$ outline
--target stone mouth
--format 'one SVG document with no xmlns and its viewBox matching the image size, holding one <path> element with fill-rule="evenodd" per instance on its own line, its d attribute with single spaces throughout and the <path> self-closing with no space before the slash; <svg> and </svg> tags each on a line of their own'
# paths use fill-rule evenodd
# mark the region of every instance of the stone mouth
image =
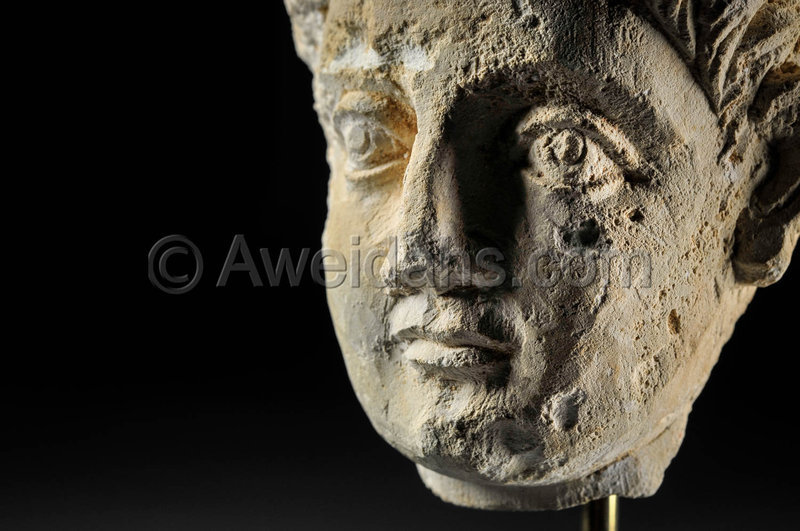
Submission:
<svg viewBox="0 0 800 531">
<path fill-rule="evenodd" d="M 438 377 L 445 380 L 467 381 L 480 382 L 494 381 L 507 375 L 510 369 L 510 361 L 507 353 L 478 346 L 465 345 L 451 346 L 447 344 L 424 339 L 416 339 L 410 343 L 403 353 L 405 359 L 425 375 Z"/>
<path fill-rule="evenodd" d="M 437 298 L 431 299 L 423 294 L 401 298 L 395 303 L 388 317 L 388 334 L 392 343 L 409 345 L 417 340 L 435 343 L 454 348 L 475 348 L 499 352 L 509 356 L 520 350 L 520 344 L 514 321 L 501 307 L 471 299 L 447 298 Z"/>
</svg>

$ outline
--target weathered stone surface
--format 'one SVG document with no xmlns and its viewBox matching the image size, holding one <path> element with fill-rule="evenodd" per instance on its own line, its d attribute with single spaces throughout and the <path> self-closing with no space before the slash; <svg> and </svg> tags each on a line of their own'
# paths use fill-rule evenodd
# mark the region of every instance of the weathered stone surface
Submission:
<svg viewBox="0 0 800 531">
<path fill-rule="evenodd" d="M 800 84 L 800 6 L 797 1 L 729 0 L 698 1 L 496 0 L 403 1 L 359 0 L 287 0 L 298 53 L 313 70 L 316 108 L 329 145 L 329 214 L 322 243 L 349 259 L 348 279 L 327 293 L 333 321 L 355 391 L 377 432 L 418 465 L 422 479 L 440 498 L 475 508 L 558 509 L 610 495 L 653 495 L 680 444 L 687 417 L 738 317 L 744 312 L 756 288 L 779 280 L 800 234 L 798 107 Z"/>
</svg>

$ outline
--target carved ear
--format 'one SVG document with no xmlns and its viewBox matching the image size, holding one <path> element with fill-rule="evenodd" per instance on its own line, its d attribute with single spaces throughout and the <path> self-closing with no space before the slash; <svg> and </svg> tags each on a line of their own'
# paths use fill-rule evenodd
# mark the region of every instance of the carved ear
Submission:
<svg viewBox="0 0 800 531">
<path fill-rule="evenodd" d="M 322 40 L 323 27 L 328 5 L 328 0 L 284 0 L 287 11 L 291 20 L 293 37 L 297 54 L 309 67 L 313 71 L 319 59 L 319 51 Z"/>
<path fill-rule="evenodd" d="M 770 170 L 765 180 L 756 191 L 748 207 L 741 214 L 737 222 L 733 263 L 737 281 L 758 286 L 767 286 L 779 280 L 788 266 L 800 232 L 800 68 L 797 63 L 800 58 L 800 40 L 784 63 L 766 75 L 755 97 L 748 113 L 748 118 L 759 136 L 772 144 Z"/>
<path fill-rule="evenodd" d="M 795 135 L 779 144 L 773 159 L 774 169 L 754 195 L 749 206 L 741 214 L 737 223 L 733 264 L 737 281 L 763 287 L 778 281 L 787 269 L 800 234 L 800 135 Z"/>
</svg>

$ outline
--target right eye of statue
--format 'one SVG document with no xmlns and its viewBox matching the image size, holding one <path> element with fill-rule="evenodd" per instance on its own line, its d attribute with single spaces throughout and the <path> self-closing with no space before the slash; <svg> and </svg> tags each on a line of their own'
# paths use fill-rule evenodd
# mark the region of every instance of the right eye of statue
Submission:
<svg viewBox="0 0 800 531">
<path fill-rule="evenodd" d="M 347 158 L 346 169 L 351 176 L 355 172 L 370 171 L 403 159 L 408 152 L 401 140 L 380 124 L 363 116 L 350 116 L 340 122 L 340 132 Z"/>
<path fill-rule="evenodd" d="M 361 183 L 383 181 L 384 177 L 402 175 L 409 156 L 416 132 L 416 124 L 413 113 L 409 107 L 382 93 L 354 91 L 344 94 L 334 112 L 333 124 L 338 135 L 342 154 L 344 175 L 350 182 Z"/>
</svg>

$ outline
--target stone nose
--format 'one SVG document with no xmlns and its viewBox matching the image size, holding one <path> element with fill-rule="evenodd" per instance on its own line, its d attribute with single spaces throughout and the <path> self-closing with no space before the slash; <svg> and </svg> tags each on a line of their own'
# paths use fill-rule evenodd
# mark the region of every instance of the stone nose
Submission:
<svg viewBox="0 0 800 531">
<path fill-rule="evenodd" d="M 480 270 L 476 262 L 482 249 L 488 245 L 487 239 L 481 237 L 487 227 L 484 221 L 488 215 L 484 208 L 491 208 L 491 197 L 486 197 L 483 205 L 473 189 L 478 180 L 474 172 L 465 170 L 465 162 L 462 158 L 463 152 L 457 142 L 450 141 L 440 128 L 437 132 L 419 135 L 414 147 L 405 173 L 400 203 L 396 215 L 396 264 L 384 268 L 383 275 L 392 277 L 392 284 L 403 292 L 411 292 L 426 288 L 433 290 L 438 295 L 457 295 L 485 287 L 485 282 L 475 274 Z M 491 195 L 490 175 L 483 174 L 481 187 Z"/>
<path fill-rule="evenodd" d="M 395 267 L 386 269 L 415 290 L 427 278 L 429 283 L 442 278 L 444 282 L 433 286 L 436 293 L 442 295 L 487 288 L 487 279 L 482 277 L 481 253 L 487 250 L 510 261 L 517 252 L 515 242 L 526 215 L 527 196 L 521 178 L 517 152 L 508 146 L 515 145 L 509 135 L 518 113 L 513 106 L 503 112 L 497 112 L 496 97 L 469 93 L 447 100 L 447 105 L 430 114 L 423 112 L 417 114 L 418 133 L 411 151 L 394 217 L 397 242 Z"/>
<path fill-rule="evenodd" d="M 473 259 L 469 256 L 471 248 L 466 234 L 456 169 L 455 151 L 443 138 L 430 134 L 418 136 L 405 173 L 400 203 L 395 215 L 396 239 L 396 263 L 385 266 L 382 272 L 385 277 L 392 277 L 390 284 L 406 292 L 429 288 L 440 294 L 467 288 L 470 284 L 469 271 Z"/>
</svg>

